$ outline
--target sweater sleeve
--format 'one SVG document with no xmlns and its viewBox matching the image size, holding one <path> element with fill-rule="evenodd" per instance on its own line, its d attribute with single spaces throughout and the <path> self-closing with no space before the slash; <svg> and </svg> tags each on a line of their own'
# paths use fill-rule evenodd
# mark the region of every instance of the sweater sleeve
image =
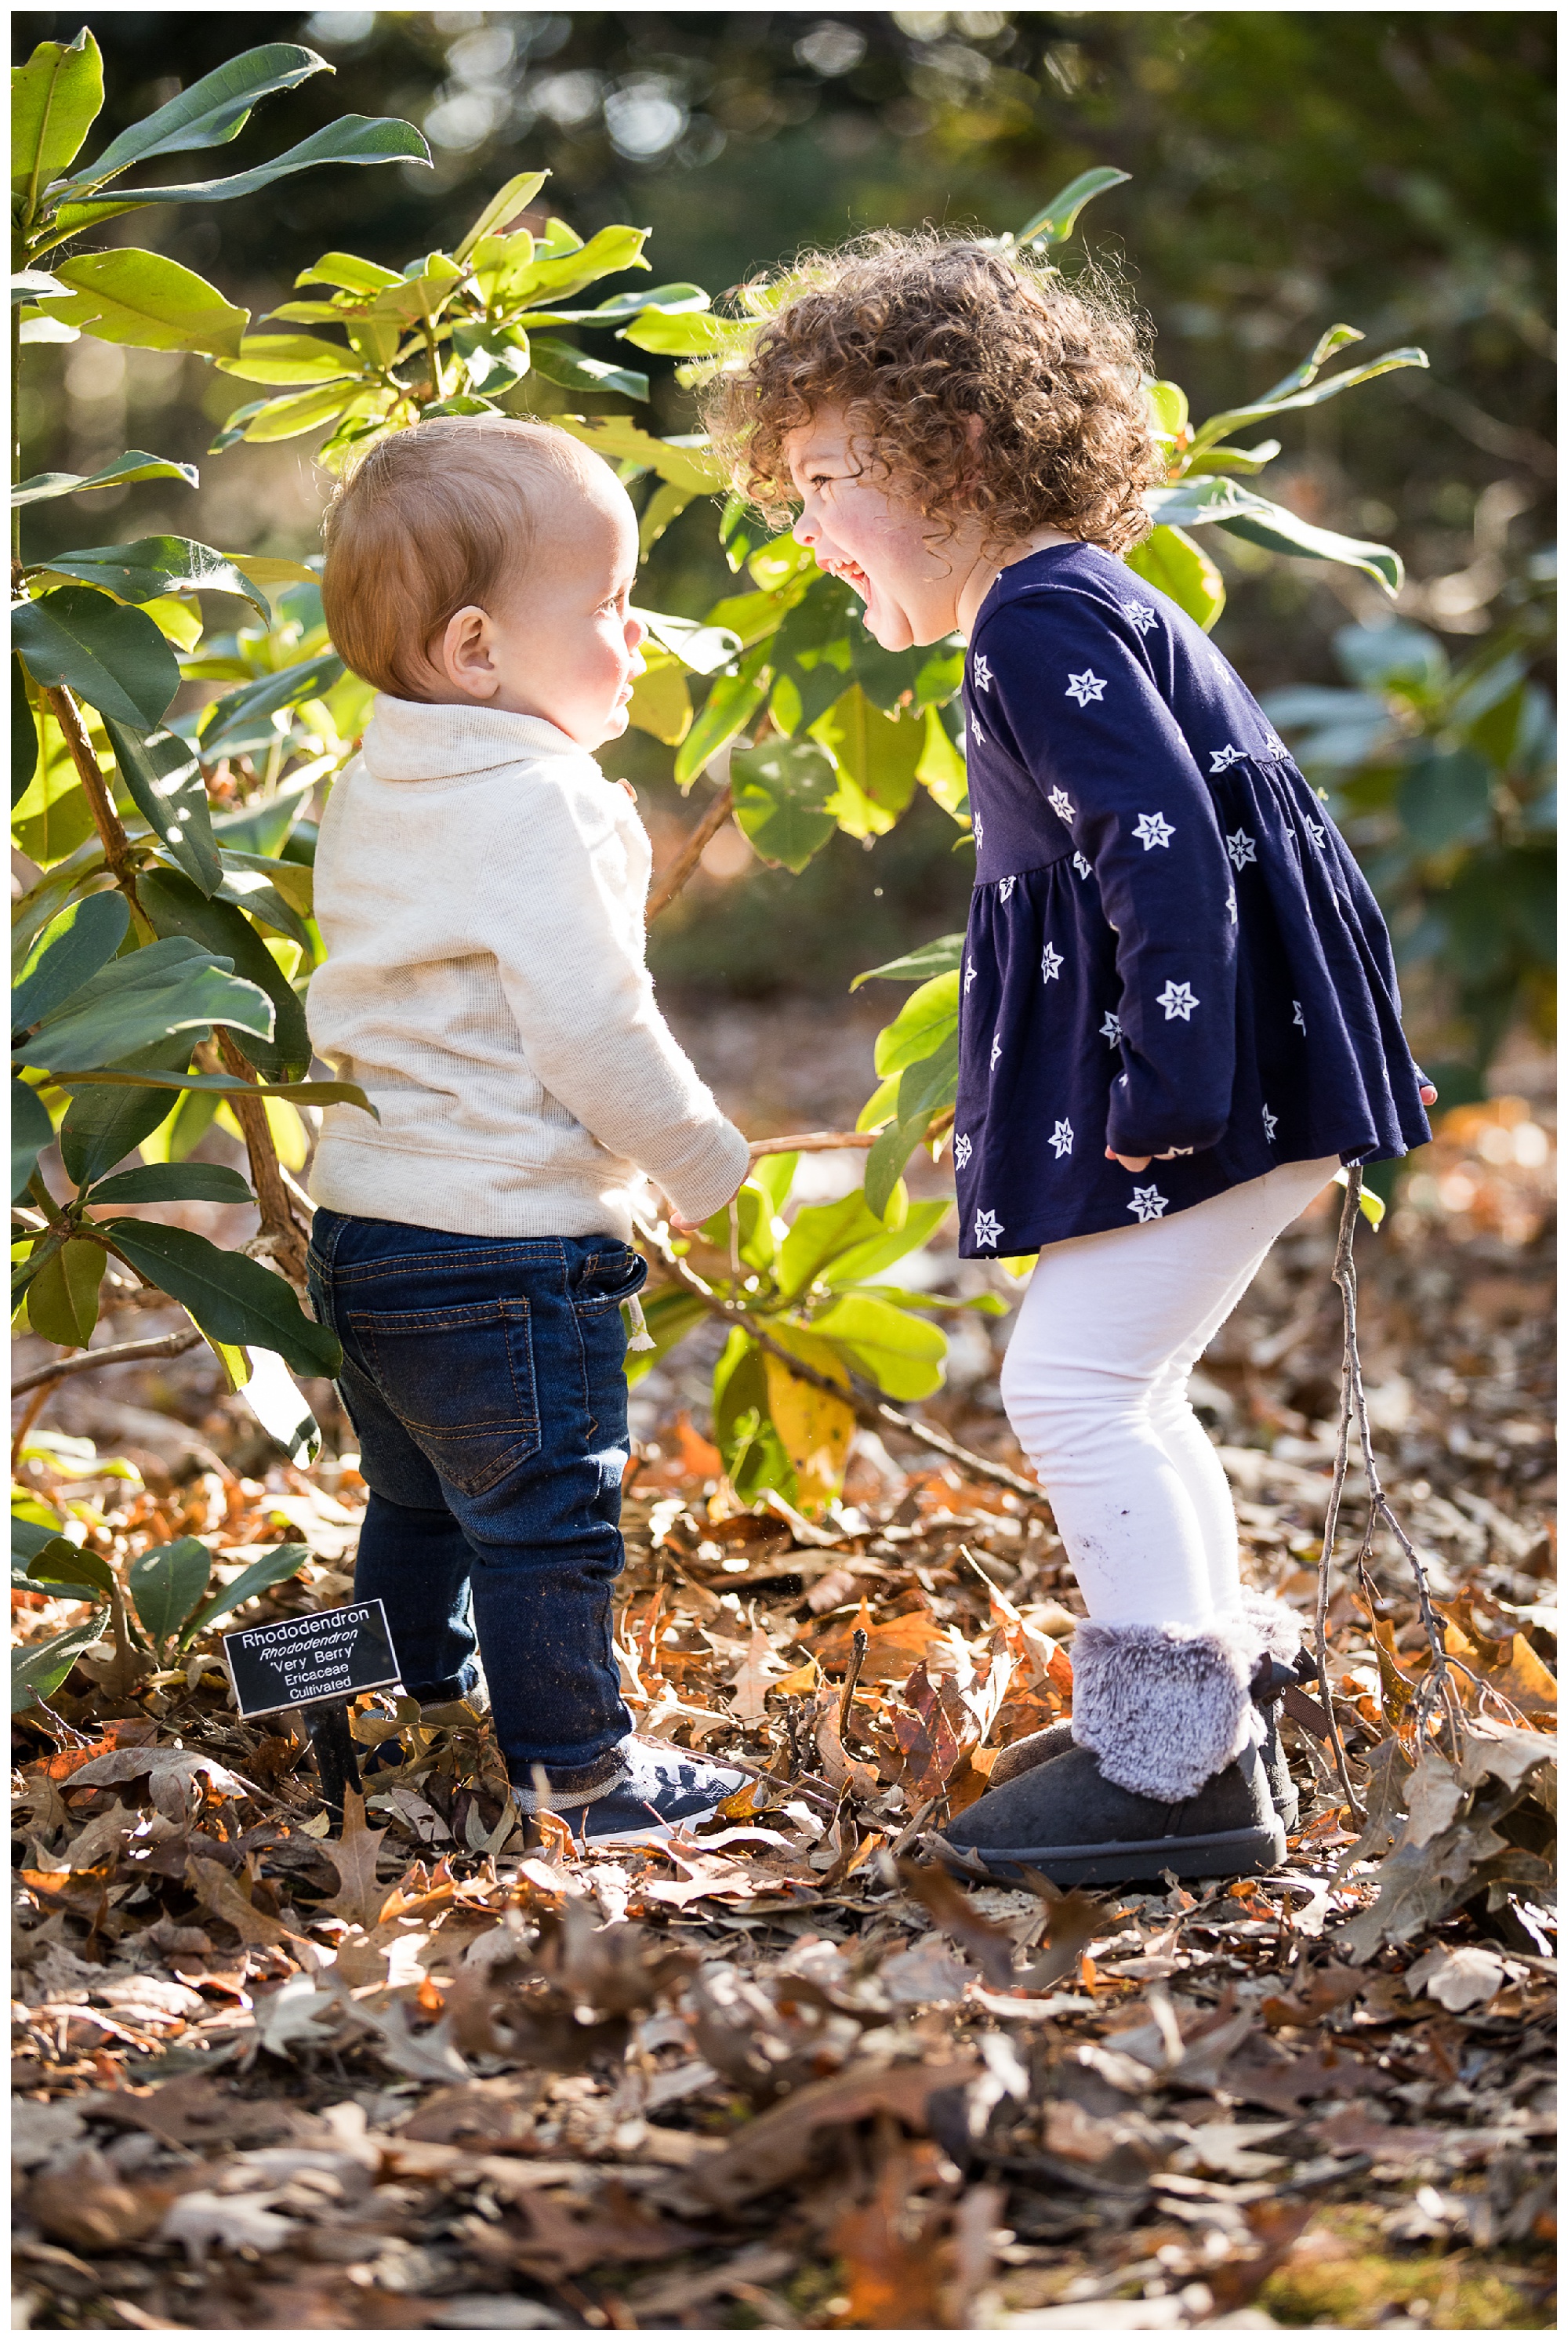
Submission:
<svg viewBox="0 0 1568 2341">
<path fill-rule="evenodd" d="M 650 1174 L 684 1219 L 701 1221 L 729 1200 L 746 1174 L 747 1140 L 725 1117 L 662 1017 L 644 961 L 643 900 L 604 780 L 595 773 L 589 780 L 568 775 L 527 792 L 516 854 L 496 853 L 497 879 L 484 905 L 484 931 L 499 964 L 501 981 L 529 1061 L 543 1084 L 600 1144 Z M 519 865 L 530 873 L 525 890 L 514 888 Z"/>
<path fill-rule="evenodd" d="M 1204 1150 L 1219 1141 L 1229 1119 L 1234 1074 L 1235 902 L 1223 838 L 1204 779 L 1129 623 L 1124 634 L 1094 598 L 1061 589 L 1004 603 L 976 632 L 974 672 L 986 680 L 975 702 L 1007 752 L 1028 773 L 1095 877 L 1105 917 L 1115 933 L 1124 1072 L 1112 1086 L 1107 1141 L 1118 1155 Z"/>
</svg>

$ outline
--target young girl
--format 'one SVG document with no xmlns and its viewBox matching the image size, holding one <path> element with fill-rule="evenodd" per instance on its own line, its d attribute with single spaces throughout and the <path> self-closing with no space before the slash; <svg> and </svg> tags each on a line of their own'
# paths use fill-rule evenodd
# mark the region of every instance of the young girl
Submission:
<svg viewBox="0 0 1568 2341">
<path fill-rule="evenodd" d="M 1300 1621 L 1277 1601 L 1243 1590 L 1230 1488 L 1185 1393 L 1189 1374 L 1281 1234 L 1340 1168 L 1424 1143 L 1433 1097 L 1403 1041 L 1390 943 L 1374 900 L 1344 843 L 1240 679 L 1190 618 L 1117 557 L 1149 532 L 1142 492 L 1160 477 L 1134 327 L 1122 313 L 1016 254 L 934 236 L 882 236 L 804 266 L 796 291 L 710 397 L 710 423 L 742 488 L 766 508 L 799 506 L 794 534 L 864 599 L 867 629 L 891 651 L 962 633 L 970 646 L 964 693 L 977 874 L 965 945 L 954 1156 L 964 1257 L 1039 1252 L 1002 1375 L 1007 1413 L 1047 1492 L 1090 1613 L 1075 1637 L 1073 1726 L 1009 1752 L 1009 1772 L 948 1830 L 945 1850 L 1004 1876 L 1028 1863 L 1060 1882 L 1256 1872 L 1282 1860 L 1294 1806 L 1271 1722 L 1301 1648 Z"/>
</svg>

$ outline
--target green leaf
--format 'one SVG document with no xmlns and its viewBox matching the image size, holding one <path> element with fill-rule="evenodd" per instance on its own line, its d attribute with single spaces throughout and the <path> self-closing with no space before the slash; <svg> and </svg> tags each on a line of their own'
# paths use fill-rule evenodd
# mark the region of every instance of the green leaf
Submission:
<svg viewBox="0 0 1568 2341">
<path fill-rule="evenodd" d="M 55 1071 L 120 1067 L 128 1057 L 178 1031 L 204 1029 L 216 1023 L 230 1023 L 261 1040 L 270 1036 L 274 1010 L 265 991 L 230 973 L 228 967 L 178 935 L 149 945 L 112 963 L 75 992 L 13 1052 L 16 1061 Z"/>
<path fill-rule="evenodd" d="M 135 1220 L 114 1220 L 99 1224 L 131 1263 L 182 1305 L 210 1340 L 232 1345 L 255 1344 L 276 1351 L 292 1370 L 305 1376 L 336 1375 L 342 1351 L 333 1333 L 305 1318 L 291 1288 L 277 1275 L 242 1254 L 224 1251 L 190 1230 Z"/>
<path fill-rule="evenodd" d="M 922 1133 L 931 1115 L 955 1103 L 958 1070 L 958 1036 L 954 1026 L 929 1053 L 900 1072 L 895 1118 L 901 1122 L 917 1122 Z"/>
<path fill-rule="evenodd" d="M 200 762 L 185 740 L 165 730 L 144 734 L 105 718 L 105 728 L 121 777 L 137 808 L 205 896 L 214 893 L 222 882 L 225 869 L 213 834 L 210 810 Z"/>
<path fill-rule="evenodd" d="M 1187 425 L 1189 419 L 1189 405 L 1185 391 L 1174 382 L 1159 379 L 1146 380 L 1144 386 L 1156 432 L 1165 439 L 1175 439 Z"/>
<path fill-rule="evenodd" d="M 606 275 L 634 267 L 647 268 L 640 254 L 649 231 L 617 225 L 601 230 L 584 245 L 534 262 L 503 284 L 508 307 L 524 302 L 534 307 L 558 304 L 584 286 Z"/>
<path fill-rule="evenodd" d="M 137 1072 L 180 1071 L 188 1061 L 192 1043 L 188 1032 L 158 1042 L 131 1059 L 123 1077 L 127 1086 L 96 1087 L 72 1096 L 59 1130 L 61 1157 L 68 1176 L 81 1188 L 89 1186 L 140 1145 L 168 1115 L 175 1101 L 167 1090 L 137 1085 Z"/>
<path fill-rule="evenodd" d="M 881 1131 L 868 1155 L 864 1181 L 864 1194 L 868 1210 L 877 1215 L 885 1212 L 901 1182 L 905 1166 L 924 1135 L 929 1115 L 924 1111 L 906 1120 L 894 1119 Z"/>
<path fill-rule="evenodd" d="M 693 672 L 706 675 L 736 657 L 741 647 L 738 638 L 730 630 L 641 608 L 634 608 L 631 614 L 643 623 L 656 643 Z"/>
<path fill-rule="evenodd" d="M 69 905 L 35 938 L 13 988 L 11 1011 L 13 1031 L 25 1031 L 55 1011 L 115 957 L 128 931 L 130 912 L 125 897 L 117 889 L 86 897 Z"/>
<path fill-rule="evenodd" d="M 1131 174 L 1108 165 L 1087 170 L 1063 187 L 1043 209 L 1034 214 L 1014 239 L 1020 246 L 1039 241 L 1054 246 L 1069 239 L 1084 205 L 1099 194 L 1129 180 Z"/>
<path fill-rule="evenodd" d="M 1393 370 L 1410 367 L 1427 369 L 1429 361 L 1424 351 L 1415 347 L 1402 347 L 1368 363 L 1283 396 L 1271 393 L 1258 401 L 1213 415 L 1194 433 L 1191 453 L 1199 453 L 1250 421 L 1273 419 L 1277 413 L 1313 407 L 1349 388 L 1358 386 Z"/>
<path fill-rule="evenodd" d="M 643 373 L 619 367 L 592 357 L 554 338 L 534 334 L 530 344 L 532 371 L 566 388 L 580 392 L 614 392 L 644 401 L 649 395 L 648 377 Z"/>
<path fill-rule="evenodd" d="M 27 694 L 25 672 L 19 659 L 13 653 L 11 711 L 11 804 L 14 811 L 30 785 L 39 764 L 39 742 L 37 726 Z"/>
<path fill-rule="evenodd" d="M 12 1661 L 11 1693 L 13 1714 L 25 1710 L 35 1700 L 48 1701 L 65 1680 L 80 1652 L 98 1639 L 108 1613 L 100 1609 L 90 1619 L 42 1643 L 36 1643 L 14 1650 Z"/>
<path fill-rule="evenodd" d="M 24 1573 L 25 1582 L 34 1586 L 76 1589 L 78 1598 L 113 1597 L 116 1581 L 107 1564 L 100 1557 L 71 1543 L 67 1539 L 45 1533 L 45 1540 Z M 17 1577 L 15 1557 L 18 1542 L 16 1531 L 22 1524 L 13 1519 L 13 1582 Z"/>
<path fill-rule="evenodd" d="M 770 1417 L 768 1395 L 760 1350 L 739 1328 L 734 1329 L 714 1370 L 713 1380 L 713 1431 L 733 1485 L 743 1501 L 753 1502 L 770 1486 L 792 1501 L 796 1485 L 793 1466 Z"/>
<path fill-rule="evenodd" d="M 838 776 L 825 751 L 810 741 L 773 741 L 759 748 L 734 753 L 730 765 L 736 822 L 762 860 L 798 874 L 833 835 L 837 821 L 828 807 L 837 790 Z"/>
<path fill-rule="evenodd" d="M 105 103 L 101 54 L 89 28 L 84 25 L 69 46 L 53 42 L 40 43 L 25 66 L 12 72 L 11 184 L 22 198 L 24 223 L 30 219 L 41 193 L 71 164 Z"/>
<path fill-rule="evenodd" d="M 675 756 L 674 778 L 683 790 L 691 783 L 720 749 L 737 735 L 755 713 L 765 694 L 765 685 L 756 679 L 765 663 L 766 647 L 761 644 L 743 660 L 735 674 L 719 676 Z"/>
<path fill-rule="evenodd" d="M 238 355 L 218 360 L 219 370 L 243 380 L 260 384 L 324 384 L 355 375 L 361 371 L 355 354 L 345 346 L 308 335 L 252 334 L 243 337 Z"/>
<path fill-rule="evenodd" d="M 28 1319 L 33 1330 L 46 1340 L 67 1349 L 86 1348 L 97 1319 L 99 1290 L 108 1257 L 102 1245 L 87 1240 L 75 1239 L 68 1241 L 46 1261 L 29 1283 L 27 1294 Z"/>
<path fill-rule="evenodd" d="M 605 325 L 653 313 L 670 314 L 706 311 L 712 307 L 710 295 L 701 287 L 691 283 L 677 283 L 648 290 L 631 289 L 617 294 L 591 310 L 574 313 L 574 321 Z"/>
<path fill-rule="evenodd" d="M 836 1257 L 824 1270 L 824 1280 L 834 1290 L 868 1281 L 894 1262 L 924 1246 L 941 1226 L 952 1207 L 945 1198 L 909 1203 L 902 1226 L 892 1229 L 878 1223 L 875 1234 Z M 880 1215 L 868 1201 L 868 1217 L 880 1223 Z"/>
<path fill-rule="evenodd" d="M 1160 525 L 1144 542 L 1131 548 L 1123 557 L 1130 569 L 1174 601 L 1206 632 L 1211 631 L 1224 607 L 1225 589 L 1221 573 L 1206 553 L 1179 527 Z"/>
<path fill-rule="evenodd" d="M 700 492 L 716 489 L 724 484 L 724 472 L 705 436 L 661 439 L 650 433 L 632 418 L 620 416 L 553 416 L 553 423 L 614 463 L 634 463 L 656 473 L 660 478 Z"/>
<path fill-rule="evenodd" d="M 205 715 L 200 734 L 205 761 L 212 762 L 270 744 L 278 735 L 271 718 L 276 712 L 321 695 L 344 675 L 343 662 L 329 649 L 221 697 Z"/>
<path fill-rule="evenodd" d="M 47 1110 L 31 1086 L 13 1077 L 11 1087 L 11 1194 L 14 1200 L 23 1198 L 41 1152 L 51 1143 L 54 1132 Z"/>
<path fill-rule="evenodd" d="M 351 1081 L 311 1081 L 254 1083 L 225 1074 L 195 1075 L 149 1071 L 139 1067 L 134 1058 L 122 1061 L 116 1066 L 56 1071 L 55 1085 L 67 1090 L 93 1091 L 100 1087 L 136 1087 L 181 1091 L 211 1092 L 222 1098 L 234 1095 L 272 1097 L 318 1106 L 339 1101 L 351 1104 L 380 1119 L 362 1088 Z"/>
<path fill-rule="evenodd" d="M 941 937 L 901 957 L 855 976 L 849 988 L 853 991 L 867 981 L 875 979 L 924 982 L 933 977 L 955 971 L 961 967 L 965 937 L 962 931 Z"/>
<path fill-rule="evenodd" d="M 28 477 L 11 491 L 11 504 L 16 506 L 152 478 L 179 478 L 193 487 L 199 486 L 199 473 L 195 466 L 132 450 L 94 473 L 84 475 L 62 472 L 45 473 Z"/>
<path fill-rule="evenodd" d="M 215 1620 L 229 1614 L 270 1588 L 297 1575 L 310 1557 L 308 1548 L 301 1543 L 287 1543 L 259 1558 L 229 1584 L 215 1592 L 188 1619 L 180 1638 L 180 1648 L 185 1649 Z"/>
<path fill-rule="evenodd" d="M 947 1341 L 939 1328 L 868 1292 L 847 1293 L 812 1320 L 812 1333 L 832 1341 L 852 1363 L 868 1374 L 887 1396 L 908 1400 L 926 1396 L 942 1385 Z"/>
<path fill-rule="evenodd" d="M 237 354 L 249 312 L 232 304 L 205 280 L 165 255 L 125 245 L 110 251 L 76 255 L 56 264 L 55 274 L 72 291 L 68 301 L 45 303 L 44 313 L 92 332 L 95 337 L 117 344 L 167 351 L 194 350 L 216 357 Z"/>
<path fill-rule="evenodd" d="M 499 392 L 525 378 L 530 367 L 530 347 L 527 335 L 514 328 L 503 328 L 482 323 L 454 324 L 452 335 L 452 347 L 465 367 L 471 387 L 477 392 L 488 383 Z"/>
<path fill-rule="evenodd" d="M 681 310 L 673 312 L 647 307 L 616 336 L 648 353 L 683 356 L 704 355 L 723 346 L 734 334 L 734 328 L 709 312 Z"/>
<path fill-rule="evenodd" d="M 857 682 L 813 726 L 813 736 L 832 750 L 842 783 L 831 802 L 839 824 L 853 837 L 873 836 L 889 832 L 911 801 L 915 786 L 915 770 L 924 748 L 924 726 L 913 719 L 897 722 L 880 712 Z"/>
<path fill-rule="evenodd" d="M 310 914 L 314 872 L 303 864 L 271 862 L 257 855 L 233 852 L 225 849 L 222 852 L 223 876 L 216 894 L 309 950 L 312 939 L 295 903 L 300 900 L 306 917 Z"/>
<path fill-rule="evenodd" d="M 292 44 L 272 44 L 245 52 L 185 88 L 164 105 L 118 134 L 91 165 L 56 193 L 79 194 L 138 163 L 164 154 L 196 151 L 230 142 L 245 125 L 254 105 L 265 95 L 295 86 L 318 73 L 331 70 L 318 55 Z"/>
<path fill-rule="evenodd" d="M 92 1188 L 90 1197 L 93 1206 L 192 1200 L 245 1204 L 255 1200 L 251 1187 L 239 1171 L 218 1163 L 188 1162 L 144 1165 L 109 1177 Z"/>
<path fill-rule="evenodd" d="M 211 1577 L 212 1559 L 208 1549 L 194 1537 L 185 1536 L 173 1542 L 149 1549 L 131 1564 L 128 1575 L 130 1591 L 139 1621 L 155 1649 L 162 1651 L 184 1626 L 205 1593 Z"/>
<path fill-rule="evenodd" d="M 398 272 L 384 265 L 346 253 L 329 252 L 295 278 L 295 286 L 324 283 L 344 291 L 370 297 L 404 281 Z"/>
<path fill-rule="evenodd" d="M 180 684 L 176 658 L 155 624 L 141 611 L 122 605 L 87 586 L 69 585 L 13 608 L 12 640 L 35 682 L 45 687 L 65 686 L 106 715 L 136 730 L 150 731 L 157 726 Z"/>
<path fill-rule="evenodd" d="M 156 869 L 141 874 L 137 891 L 145 911 L 160 937 L 184 936 L 232 964 L 235 973 L 267 994 L 275 1013 L 271 1037 L 247 1041 L 245 1052 L 265 1080 L 304 1077 L 312 1055 L 303 1006 L 278 963 L 242 912 L 230 902 L 206 897 L 181 872 Z"/>
<path fill-rule="evenodd" d="M 460 263 L 464 262 L 483 237 L 499 234 L 531 204 L 550 174 L 547 171 L 521 173 L 509 180 L 493 196 L 454 249 L 453 257 Z"/>
<path fill-rule="evenodd" d="M 906 1000 L 896 1019 L 878 1034 L 874 1051 L 874 1067 L 879 1075 L 888 1075 L 931 1056 L 956 1033 L 960 1009 L 960 973 L 956 966 L 926 981 Z"/>
<path fill-rule="evenodd" d="M 1226 532 L 1272 551 L 1339 563 L 1355 568 L 1381 585 L 1393 598 L 1402 589 L 1404 573 L 1402 559 L 1393 549 L 1373 543 L 1355 540 L 1306 523 L 1283 506 L 1268 504 L 1259 498 L 1258 506 L 1234 517 L 1226 516 L 1218 523 Z"/>
<path fill-rule="evenodd" d="M 247 443 L 271 443 L 295 437 L 323 426 L 344 413 L 358 393 L 354 384 L 339 382 L 236 410 L 221 439 L 224 446 L 234 443 L 234 426 L 243 415 L 247 418 L 241 435 Z"/>
<path fill-rule="evenodd" d="M 1464 747 L 1445 752 L 1427 748 L 1412 762 L 1400 783 L 1397 802 L 1400 817 L 1418 852 L 1438 854 L 1458 844 L 1481 842 L 1491 833 L 1493 801 L 1491 767 L 1475 751 Z"/>
<path fill-rule="evenodd" d="M 631 724 L 670 745 L 678 745 L 691 726 L 692 715 L 689 685 L 677 662 L 655 657 L 647 660 L 644 672 L 635 681 L 627 711 Z"/>
<path fill-rule="evenodd" d="M 202 182 L 118 190 L 119 206 L 229 201 L 250 196 L 286 176 L 323 164 L 374 164 L 400 161 L 430 164 L 428 144 L 411 123 L 392 117 L 366 117 L 350 113 L 315 133 L 270 161 L 238 174 Z"/>
<path fill-rule="evenodd" d="M 140 604 L 169 593 L 223 592 L 245 597 L 268 623 L 272 614 L 267 599 L 233 559 L 197 541 L 161 534 L 112 546 L 75 550 L 49 558 L 35 573 L 75 580 L 110 593 L 122 602 Z"/>
<path fill-rule="evenodd" d="M 779 1250 L 774 1272 L 782 1296 L 794 1300 L 822 1276 L 830 1261 L 886 1232 L 867 1209 L 861 1192 L 854 1190 L 832 1202 L 801 1208 Z"/>
<path fill-rule="evenodd" d="M 1363 332 L 1343 324 L 1335 324 L 1322 335 L 1308 358 L 1290 372 L 1263 395 L 1266 403 L 1273 403 L 1313 381 L 1323 363 L 1342 347 L 1364 339 Z"/>
</svg>

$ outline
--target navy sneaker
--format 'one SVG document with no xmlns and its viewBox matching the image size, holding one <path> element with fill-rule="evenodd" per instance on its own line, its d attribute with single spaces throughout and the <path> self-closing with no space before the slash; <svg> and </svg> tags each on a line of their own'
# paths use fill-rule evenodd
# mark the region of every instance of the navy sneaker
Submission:
<svg viewBox="0 0 1568 2341">
<path fill-rule="evenodd" d="M 623 1778 L 604 1795 L 560 1816 L 574 1836 L 590 1847 L 624 1842 L 661 1842 L 713 1817 L 725 1799 L 746 1784 L 749 1774 L 711 1763 L 666 1741 L 630 1737 L 620 1748 L 627 1768 Z"/>
</svg>

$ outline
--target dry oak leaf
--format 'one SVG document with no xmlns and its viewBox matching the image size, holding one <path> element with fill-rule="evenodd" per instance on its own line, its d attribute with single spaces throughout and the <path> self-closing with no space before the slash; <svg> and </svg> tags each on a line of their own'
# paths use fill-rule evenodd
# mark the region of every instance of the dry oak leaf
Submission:
<svg viewBox="0 0 1568 2341">
<path fill-rule="evenodd" d="M 914 2129 L 926 2127 L 930 2097 L 939 2092 L 967 2087 L 982 2069 L 974 2060 L 959 2064 L 884 2067 L 862 2063 L 827 2080 L 802 2087 L 768 2112 L 744 2126 L 723 2153 L 680 2179 L 680 2200 L 691 2208 L 705 2204 L 725 2212 L 792 2182 L 812 2164 L 819 2133 L 838 2131 L 877 2114 L 886 2114 Z"/>
<path fill-rule="evenodd" d="M 741 1723 L 754 1723 L 765 1716 L 767 1695 L 770 1682 L 781 1670 L 765 1630 L 760 1625 L 754 1628 L 740 1665 L 731 1680 L 733 1714 Z"/>
<path fill-rule="evenodd" d="M 920 1606 L 874 1623 L 864 1595 L 857 1615 L 812 1648 L 821 1670 L 841 1677 L 850 1662 L 854 1631 L 864 1629 L 868 1643 L 860 1678 L 864 1682 L 903 1681 L 922 1659 L 935 1670 L 944 1662 L 949 1671 L 958 1664 L 945 1629 L 926 1607 Z"/>
<path fill-rule="evenodd" d="M 886 2156 L 869 2200 L 845 2209 L 830 2232 L 830 2248 L 843 2263 L 849 2298 L 848 2318 L 857 2328 L 935 2331 L 947 2325 L 938 2238 L 944 2221 L 944 2206 L 921 2202 L 915 2191 L 923 2178 L 929 2180 L 929 2147 L 923 2157 L 904 2147 Z"/>
<path fill-rule="evenodd" d="M 1503 1960 L 1488 1951 L 1472 1947 L 1439 1948 L 1429 1952 L 1407 1971 L 1403 1981 L 1411 1995 L 1423 1991 L 1453 2014 L 1485 2006 L 1496 1996 L 1509 1977 Z"/>
<path fill-rule="evenodd" d="M 943 1868 L 902 1859 L 897 1866 L 899 1881 L 906 1894 L 927 1910 L 937 1926 L 974 1958 L 987 1981 L 994 1987 L 1009 1986 L 1014 1981 L 1014 1938 L 983 1916 L 970 1898 Z"/>
<path fill-rule="evenodd" d="M 619 2183 L 610 2183 L 581 2218 L 541 2190 L 520 2193 L 513 2199 L 529 2224 L 526 2236 L 507 2235 L 506 2256 L 514 2267 L 552 2284 L 605 2263 L 653 2261 L 693 2249 L 711 2240 L 700 2230 L 649 2216 Z"/>
<path fill-rule="evenodd" d="M 224 1798 L 241 1798 L 253 1794 L 252 1786 L 215 1759 L 197 1751 L 172 1747 L 148 1745 L 119 1748 L 94 1758 L 74 1773 L 72 1788 L 112 1785 L 144 1777 L 148 1778 L 150 1799 L 159 1812 L 177 1825 L 187 1818 L 189 1787 L 199 1778 L 205 1778 L 213 1792 Z"/>
<path fill-rule="evenodd" d="M 221 1863 L 192 1854 L 186 1859 L 185 1879 L 206 1911 L 235 1928 L 245 1946 L 276 1946 L 295 1938 L 281 1919 L 252 1905 Z"/>
<path fill-rule="evenodd" d="M 372 1830 L 366 1827 L 365 1797 L 352 1789 L 345 1790 L 343 1832 L 340 1839 L 323 1843 L 322 1849 L 339 1878 L 339 1892 L 320 1906 L 320 1913 L 336 1915 L 362 1927 L 368 1935 L 377 1925 L 388 1898 L 388 1889 L 378 1884 L 376 1875 L 377 1856 L 388 1830 Z"/>
<path fill-rule="evenodd" d="M 100 2156 L 90 2152 L 65 2168 L 35 2181 L 21 2200 L 22 2214 L 52 2240 L 80 2250 L 104 2253 L 145 2238 L 156 2230 L 175 2197 L 171 2188 L 125 2183 Z"/>
</svg>

